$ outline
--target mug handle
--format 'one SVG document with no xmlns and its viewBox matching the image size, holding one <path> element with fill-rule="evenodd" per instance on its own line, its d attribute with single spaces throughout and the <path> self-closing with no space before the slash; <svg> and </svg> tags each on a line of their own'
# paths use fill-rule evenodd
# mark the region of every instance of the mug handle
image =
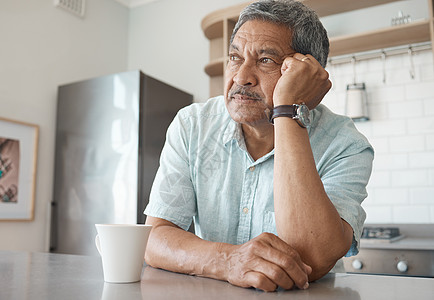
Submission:
<svg viewBox="0 0 434 300">
<path fill-rule="evenodd" d="M 100 245 L 99 235 L 97 234 L 95 237 L 95 244 L 98 251 L 100 255 L 102 255 Z"/>
</svg>

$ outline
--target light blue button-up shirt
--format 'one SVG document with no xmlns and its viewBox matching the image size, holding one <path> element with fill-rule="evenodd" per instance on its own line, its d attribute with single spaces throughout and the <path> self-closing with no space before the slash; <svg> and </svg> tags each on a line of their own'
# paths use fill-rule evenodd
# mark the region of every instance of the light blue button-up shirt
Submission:
<svg viewBox="0 0 434 300">
<path fill-rule="evenodd" d="M 224 99 L 220 96 L 201 104 L 193 104 L 179 111 L 167 132 L 166 142 L 161 155 L 159 168 L 150 195 L 150 201 L 145 211 L 147 215 L 165 219 L 187 230 L 194 219 L 195 234 L 206 240 L 234 244 L 242 244 L 264 232 L 277 234 L 275 225 L 273 195 L 273 176 L 274 150 L 254 162 L 247 150 L 240 125 L 232 120 L 225 106 Z M 373 149 L 364 136 L 359 133 L 350 119 L 333 113 L 321 104 L 311 111 L 312 123 L 308 130 L 317 170 L 322 180 L 325 190 L 341 217 L 351 225 L 354 231 L 353 244 L 347 255 L 356 255 L 365 215 L 360 203 L 367 197 L 366 187 L 371 173 L 373 157 Z"/>
</svg>

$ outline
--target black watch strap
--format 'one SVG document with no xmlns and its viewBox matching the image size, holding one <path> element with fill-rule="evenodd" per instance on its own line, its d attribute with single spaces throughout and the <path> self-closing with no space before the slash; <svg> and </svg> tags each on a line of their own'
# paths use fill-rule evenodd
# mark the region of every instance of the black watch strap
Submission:
<svg viewBox="0 0 434 300">
<path fill-rule="evenodd" d="M 273 124 L 274 124 L 274 118 L 281 117 L 285 117 L 294 118 L 297 114 L 297 110 L 298 106 L 296 105 L 282 105 L 274 107 L 269 116 L 269 122 Z"/>
</svg>

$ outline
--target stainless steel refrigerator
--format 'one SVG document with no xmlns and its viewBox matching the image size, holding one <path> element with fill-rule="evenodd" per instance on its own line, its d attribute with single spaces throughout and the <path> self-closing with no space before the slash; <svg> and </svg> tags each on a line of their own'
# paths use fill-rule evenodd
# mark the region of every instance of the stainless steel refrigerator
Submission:
<svg viewBox="0 0 434 300">
<path fill-rule="evenodd" d="M 129 71 L 59 86 L 58 91 L 54 186 L 52 205 L 51 239 L 50 252 L 89 255 L 98 255 L 94 242 L 96 231 L 94 223 L 116 223 L 125 224 L 144 223 L 145 217 L 143 211 L 148 202 L 150 190 L 159 162 L 159 158 L 165 139 L 166 130 L 178 110 L 192 102 L 192 95 L 175 88 L 138 71 Z"/>
</svg>

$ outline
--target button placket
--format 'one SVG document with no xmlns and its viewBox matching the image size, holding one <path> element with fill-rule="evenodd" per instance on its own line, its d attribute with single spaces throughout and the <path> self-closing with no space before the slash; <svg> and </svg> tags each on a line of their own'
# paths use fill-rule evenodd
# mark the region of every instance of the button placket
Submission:
<svg viewBox="0 0 434 300">
<path fill-rule="evenodd" d="M 253 171 L 257 168 L 254 166 L 250 166 L 252 167 L 247 168 L 244 175 L 242 195 L 240 203 L 240 209 L 239 226 L 237 239 L 237 243 L 240 244 L 247 242 L 250 238 L 251 233 L 251 229 L 252 209 L 254 198 L 257 182 L 257 172 Z"/>
</svg>

